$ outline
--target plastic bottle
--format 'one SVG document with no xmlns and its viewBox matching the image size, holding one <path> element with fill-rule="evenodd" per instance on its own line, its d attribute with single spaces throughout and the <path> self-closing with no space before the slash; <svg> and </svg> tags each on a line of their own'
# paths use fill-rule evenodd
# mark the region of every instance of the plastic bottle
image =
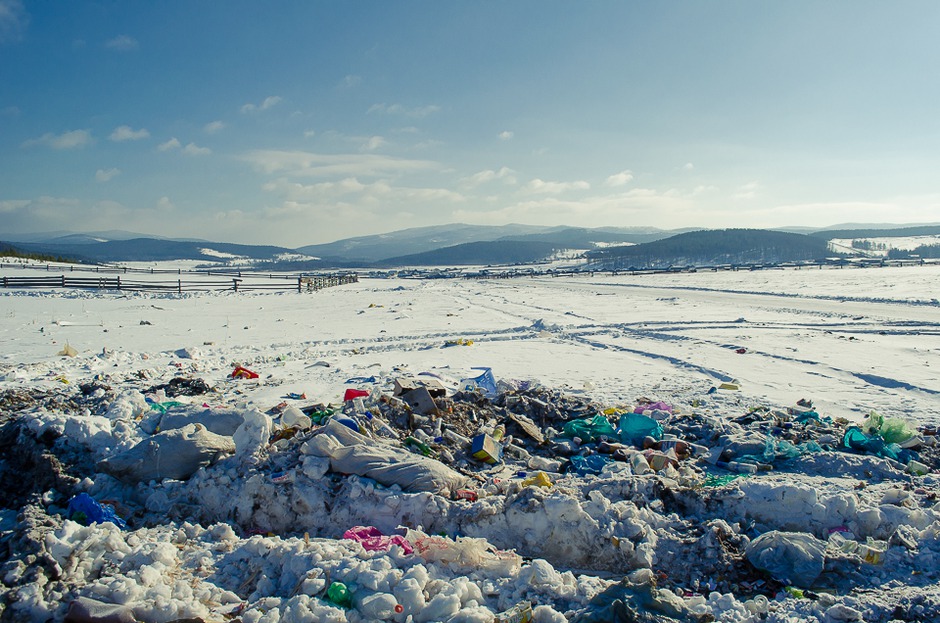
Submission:
<svg viewBox="0 0 940 623">
<path fill-rule="evenodd" d="M 420 441 L 427 443 L 432 442 L 432 437 L 425 432 L 421 429 L 417 429 L 413 431 L 413 436 Z"/>
<path fill-rule="evenodd" d="M 449 429 L 445 429 L 442 434 L 443 438 L 459 446 L 466 446 L 471 444 L 471 440 Z"/>
<path fill-rule="evenodd" d="M 630 459 L 630 463 L 634 474 L 641 475 L 650 471 L 650 466 L 643 454 L 636 452 L 631 455 Z"/>
<path fill-rule="evenodd" d="M 716 465 L 721 468 L 740 473 L 756 474 L 758 470 L 757 465 L 735 461 L 731 461 L 729 462 L 718 462 Z"/>
<path fill-rule="evenodd" d="M 427 457 L 432 457 L 436 454 L 432 448 L 422 441 L 419 440 L 414 437 L 409 436 L 404 441 L 405 446 L 412 448 L 417 452 Z"/>
<path fill-rule="evenodd" d="M 376 434 L 392 439 L 399 439 L 399 435 L 384 419 L 377 415 L 373 415 L 372 421 Z"/>
<path fill-rule="evenodd" d="M 500 424 L 495 427 L 491 436 L 496 441 L 500 441 L 504 437 L 506 429 L 505 425 Z"/>
<path fill-rule="evenodd" d="M 346 585 L 341 582 L 333 582 L 329 587 L 327 591 L 327 599 L 334 604 L 347 609 L 352 607 L 352 594 L 349 590 Z"/>
<path fill-rule="evenodd" d="M 516 445 L 512 444 L 507 444 L 503 447 L 505 452 L 522 460 L 528 461 L 531 457 L 530 453 L 526 449 Z"/>
</svg>

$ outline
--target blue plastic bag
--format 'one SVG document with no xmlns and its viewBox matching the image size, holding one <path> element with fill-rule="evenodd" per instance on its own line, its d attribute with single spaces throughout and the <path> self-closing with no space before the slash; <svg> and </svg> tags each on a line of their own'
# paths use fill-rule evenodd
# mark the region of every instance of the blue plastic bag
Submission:
<svg viewBox="0 0 940 623">
<path fill-rule="evenodd" d="M 481 374 L 475 377 L 460 380 L 460 390 L 473 392 L 477 389 L 481 389 L 488 398 L 494 398 L 497 394 L 497 386 L 494 375 L 489 367 L 472 367 L 471 370 L 483 370 Z"/>
<path fill-rule="evenodd" d="M 597 454 L 593 454 L 588 456 L 577 455 L 570 457 L 571 466 L 578 474 L 582 476 L 590 474 L 598 475 L 602 473 L 604 466 L 612 460 L 609 457 Z"/>
<path fill-rule="evenodd" d="M 102 505 L 86 493 L 80 493 L 72 498 L 68 504 L 67 513 L 70 519 L 85 524 L 110 522 L 122 529 L 126 529 L 127 525 L 125 521 L 116 515 L 114 508 L 108 504 Z"/>
</svg>

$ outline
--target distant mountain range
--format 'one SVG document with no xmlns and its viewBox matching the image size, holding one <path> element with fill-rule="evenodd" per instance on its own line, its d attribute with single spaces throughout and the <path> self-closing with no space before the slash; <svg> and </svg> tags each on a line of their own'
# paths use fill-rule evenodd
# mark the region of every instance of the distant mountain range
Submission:
<svg viewBox="0 0 940 623">
<path fill-rule="evenodd" d="M 193 260 L 209 265 L 261 265 L 270 270 L 317 270 L 333 268 L 376 268 L 513 264 L 542 262 L 563 253 L 567 256 L 583 255 L 590 263 L 645 266 L 739 262 L 793 261 L 832 255 L 827 241 L 838 238 L 890 237 L 940 235 L 940 225 L 901 227 L 862 225 L 845 225 L 819 230 L 792 228 L 788 230 L 663 230 L 652 228 L 595 228 L 545 227 L 521 225 L 491 226 L 457 224 L 409 229 L 293 249 L 275 246 L 247 245 L 191 239 L 170 239 L 120 231 L 79 233 L 69 232 L 0 236 L 0 242 L 21 253 L 61 257 L 89 263 L 113 263 L 141 261 Z"/>
</svg>

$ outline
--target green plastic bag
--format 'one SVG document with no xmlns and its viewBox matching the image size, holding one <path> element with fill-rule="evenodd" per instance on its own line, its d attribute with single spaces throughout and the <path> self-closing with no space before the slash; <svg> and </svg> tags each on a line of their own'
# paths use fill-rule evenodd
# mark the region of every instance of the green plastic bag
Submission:
<svg viewBox="0 0 940 623">
<path fill-rule="evenodd" d="M 570 421 L 563 427 L 562 437 L 572 438 L 577 437 L 581 439 L 585 442 L 596 442 L 601 436 L 612 437 L 616 436 L 616 431 L 604 415 L 598 414 L 591 418 L 587 418 Z"/>
<path fill-rule="evenodd" d="M 917 433 L 916 429 L 907 422 L 898 418 L 886 418 L 874 411 L 871 411 L 868 417 L 863 423 L 861 429 L 869 435 L 880 435 L 887 444 L 901 444 L 915 436 Z"/>
</svg>

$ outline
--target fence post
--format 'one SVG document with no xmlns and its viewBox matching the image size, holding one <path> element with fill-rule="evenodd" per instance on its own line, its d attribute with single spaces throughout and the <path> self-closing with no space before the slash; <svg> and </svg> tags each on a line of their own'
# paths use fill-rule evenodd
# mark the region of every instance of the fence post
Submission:
<svg viewBox="0 0 940 623">
<path fill-rule="evenodd" d="M 66 287 L 66 279 L 64 273 L 61 277 L 61 287 L 64 288 Z"/>
<path fill-rule="evenodd" d="M 121 279 L 119 274 L 117 277 L 117 289 L 120 290 L 121 290 Z"/>
<path fill-rule="evenodd" d="M 238 280 L 237 278 L 233 278 L 233 284 L 234 292 L 238 293 Z"/>
<path fill-rule="evenodd" d="M 297 279 L 298 285 L 297 284 L 298 289 L 298 293 L 301 293 L 302 291 L 302 277 L 298 277 L 298 281 Z"/>
<path fill-rule="evenodd" d="M 181 284 L 181 280 L 182 279 L 178 280 L 178 293 L 180 293 L 181 295 L 182 289 Z"/>
</svg>

